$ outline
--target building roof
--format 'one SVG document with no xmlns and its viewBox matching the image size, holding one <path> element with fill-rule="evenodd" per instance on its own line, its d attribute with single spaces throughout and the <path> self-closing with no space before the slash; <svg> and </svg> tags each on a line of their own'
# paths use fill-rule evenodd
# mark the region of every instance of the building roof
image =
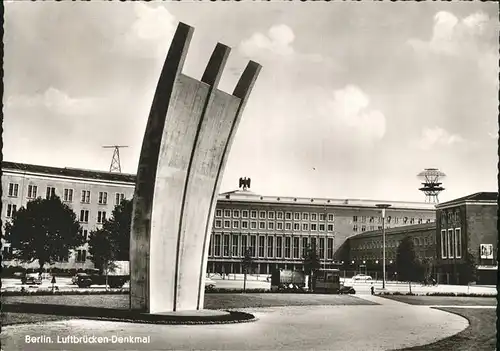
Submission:
<svg viewBox="0 0 500 351">
<path fill-rule="evenodd" d="M 473 202 L 482 203 L 496 203 L 498 200 L 498 192 L 478 192 L 473 194 L 472 194 L 436 205 L 436 209 L 437 208 L 447 207 L 451 205 L 457 205 L 465 203 Z"/>
<path fill-rule="evenodd" d="M 70 177 L 91 179 L 123 182 L 135 184 L 136 176 L 132 174 L 107 172 L 94 170 L 89 170 L 64 167 L 66 168 L 53 167 L 38 165 L 19 163 L 14 162 L 2 161 L 2 171 L 8 170 L 51 175 L 56 175 L 66 177 Z"/>
<path fill-rule="evenodd" d="M 385 228 L 386 235 L 392 235 L 399 234 L 403 232 L 409 232 L 427 230 L 433 230 L 437 227 L 435 221 L 430 223 L 425 223 L 413 225 L 408 225 L 390 228 Z M 370 231 L 362 233 L 349 237 L 348 240 L 356 239 L 360 239 L 370 237 L 374 237 L 382 235 L 382 230 L 373 230 L 375 231 Z"/>
<path fill-rule="evenodd" d="M 435 205 L 431 203 L 419 202 L 392 201 L 380 200 L 354 199 L 344 199 L 297 197 L 263 196 L 255 193 L 247 189 L 243 190 L 236 190 L 219 194 L 219 200 L 223 202 L 225 201 L 234 202 L 251 202 L 270 203 L 274 204 L 278 203 L 289 204 L 297 204 L 317 206 L 330 206 L 353 207 L 364 207 L 375 208 L 377 204 L 385 203 L 391 205 L 391 208 L 404 209 L 435 210 Z"/>
</svg>

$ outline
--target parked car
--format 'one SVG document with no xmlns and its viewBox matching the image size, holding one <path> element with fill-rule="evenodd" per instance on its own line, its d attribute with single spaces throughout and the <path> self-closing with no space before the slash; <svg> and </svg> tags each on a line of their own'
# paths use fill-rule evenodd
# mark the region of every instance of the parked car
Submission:
<svg viewBox="0 0 500 351">
<path fill-rule="evenodd" d="M 354 276 L 353 277 L 352 279 L 356 281 L 359 280 L 364 280 L 364 281 L 368 280 L 372 280 L 372 277 L 368 275 L 362 274 L 358 274 Z"/>
<path fill-rule="evenodd" d="M 85 273 L 77 273 L 76 275 L 72 277 L 72 284 L 76 285 L 78 281 L 79 277 L 83 277 L 89 275 Z"/>
<path fill-rule="evenodd" d="M 205 289 L 207 290 L 211 290 L 215 289 L 216 285 L 216 282 L 213 280 L 207 277 L 206 279 L 205 277 Z"/>
<path fill-rule="evenodd" d="M 34 284 L 38 285 L 42 284 L 42 280 L 39 275 L 38 273 L 28 273 L 21 277 L 21 283 L 24 284 Z"/>
<path fill-rule="evenodd" d="M 339 294 L 355 294 L 356 292 L 354 288 L 350 286 L 346 286 L 342 284 L 339 290 Z"/>
</svg>

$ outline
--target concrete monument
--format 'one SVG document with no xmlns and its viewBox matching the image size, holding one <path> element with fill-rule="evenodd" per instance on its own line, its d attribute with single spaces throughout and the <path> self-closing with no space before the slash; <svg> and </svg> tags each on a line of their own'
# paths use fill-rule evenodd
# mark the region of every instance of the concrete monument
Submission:
<svg viewBox="0 0 500 351">
<path fill-rule="evenodd" d="M 194 29 L 186 24 L 180 23 L 174 36 L 158 82 L 146 128 L 138 168 L 133 208 L 130 249 L 130 309 L 141 312 L 154 313 L 196 310 L 203 309 L 204 297 L 204 283 L 211 230 L 218 193 L 228 155 L 245 105 L 261 68 L 260 64 L 250 61 L 239 80 L 232 95 L 216 89 L 231 48 L 219 43 L 214 50 L 201 80 L 196 80 L 181 73 Z"/>
</svg>

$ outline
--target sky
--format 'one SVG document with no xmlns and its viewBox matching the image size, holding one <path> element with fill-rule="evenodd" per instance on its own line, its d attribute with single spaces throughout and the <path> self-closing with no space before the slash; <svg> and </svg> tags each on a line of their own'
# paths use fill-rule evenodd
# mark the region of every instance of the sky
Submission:
<svg viewBox="0 0 500 351">
<path fill-rule="evenodd" d="M 480 191 L 497 191 L 498 102 L 498 12 L 496 3 L 470 2 L 183 2 L 11 2 L 5 2 L 4 111 L 4 160 L 61 167 L 109 170 L 113 151 L 102 145 L 128 145 L 120 151 L 122 172 L 136 173 L 146 123 L 159 75 L 174 32 L 180 21 L 195 27 L 183 73 L 199 80 L 218 41 L 232 48 L 219 88 L 230 94 L 249 60 L 257 61 L 263 67 L 246 107 L 230 153 L 220 192 L 237 189 L 239 177 L 251 177 L 253 191 L 261 195 L 424 201 L 416 175 L 425 168 L 437 168 L 446 174 L 441 202 Z"/>
</svg>

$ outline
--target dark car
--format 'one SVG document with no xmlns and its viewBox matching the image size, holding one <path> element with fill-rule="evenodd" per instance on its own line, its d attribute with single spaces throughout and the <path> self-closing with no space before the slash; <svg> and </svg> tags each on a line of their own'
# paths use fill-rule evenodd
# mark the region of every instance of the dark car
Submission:
<svg viewBox="0 0 500 351">
<path fill-rule="evenodd" d="M 21 277 L 21 282 L 24 286 L 24 284 L 34 285 L 38 285 L 42 284 L 42 281 L 40 276 L 36 273 L 28 273 Z"/>
<path fill-rule="evenodd" d="M 356 293 L 354 288 L 350 286 L 341 285 L 340 289 L 339 290 L 339 294 L 354 294 Z"/>
</svg>

